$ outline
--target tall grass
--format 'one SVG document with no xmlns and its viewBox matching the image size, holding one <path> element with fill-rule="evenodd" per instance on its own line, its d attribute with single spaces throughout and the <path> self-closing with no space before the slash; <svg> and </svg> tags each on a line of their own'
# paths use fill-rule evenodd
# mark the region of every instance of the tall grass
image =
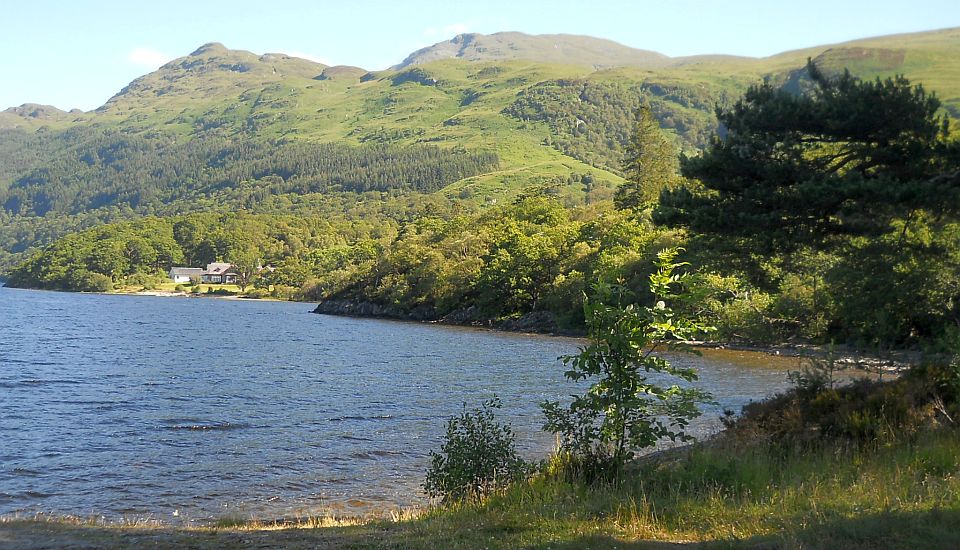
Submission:
<svg viewBox="0 0 960 550">
<path fill-rule="evenodd" d="M 550 541 L 580 542 L 598 537 L 608 541 L 709 541 L 735 544 L 767 541 L 787 545 L 840 546 L 916 544 L 918 538 L 896 530 L 910 525 L 925 541 L 945 545 L 960 541 L 960 438 L 952 429 L 922 434 L 915 440 L 893 445 L 836 445 L 781 447 L 774 443 L 751 445 L 733 442 L 699 446 L 663 456 L 639 466 L 621 482 L 602 485 L 577 484 L 543 475 L 518 485 L 478 506 L 463 506 L 432 512 L 419 520 L 419 528 L 432 535 L 459 536 L 464 548 L 481 541 L 470 533 L 491 533 L 497 536 L 483 541 L 488 548 L 544 544 Z M 465 533 L 455 526 L 467 526 Z"/>
</svg>

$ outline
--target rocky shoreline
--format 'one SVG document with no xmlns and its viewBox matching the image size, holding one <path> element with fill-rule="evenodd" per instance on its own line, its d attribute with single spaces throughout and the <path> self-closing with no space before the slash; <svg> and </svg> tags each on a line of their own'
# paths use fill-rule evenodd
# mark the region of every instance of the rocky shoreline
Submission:
<svg viewBox="0 0 960 550">
<path fill-rule="evenodd" d="M 421 307 L 405 312 L 370 302 L 334 299 L 320 302 L 312 313 L 365 318 L 379 318 L 459 326 L 468 326 L 514 332 L 544 334 L 562 336 L 585 336 L 582 330 L 561 329 L 556 318 L 550 311 L 534 311 L 515 319 L 495 320 L 482 316 L 475 307 L 460 309 L 443 316 L 438 316 L 433 308 Z"/>
<path fill-rule="evenodd" d="M 362 318 L 376 318 L 492 329 L 502 331 L 572 337 L 586 337 L 583 329 L 561 329 L 553 313 L 545 311 L 534 311 L 515 319 L 495 320 L 481 316 L 475 307 L 460 309 L 443 316 L 437 316 L 433 308 L 420 307 L 406 312 L 371 302 L 334 299 L 318 303 L 312 313 Z M 724 342 L 696 341 L 688 343 L 695 347 L 706 349 L 721 349 L 769 354 L 774 356 L 815 358 L 824 359 L 832 356 L 838 367 L 876 371 L 897 372 L 920 362 L 923 357 L 920 351 L 902 350 L 879 354 L 843 345 L 834 346 L 797 343 L 761 344 L 745 342 Z"/>
</svg>

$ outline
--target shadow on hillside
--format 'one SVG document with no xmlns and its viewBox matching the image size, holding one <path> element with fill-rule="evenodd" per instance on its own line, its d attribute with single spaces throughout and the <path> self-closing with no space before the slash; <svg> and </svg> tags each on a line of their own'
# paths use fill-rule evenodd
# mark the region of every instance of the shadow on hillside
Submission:
<svg viewBox="0 0 960 550">
<path fill-rule="evenodd" d="M 803 528 L 788 528 L 779 534 L 736 541 L 724 541 L 724 545 L 745 548 L 808 548 L 883 549 L 960 548 L 960 509 L 937 509 L 929 511 L 896 511 L 828 521 Z"/>
<path fill-rule="evenodd" d="M 955 509 L 938 509 L 920 512 L 888 512 L 826 522 L 788 533 L 780 539 L 780 543 L 789 546 L 802 546 L 806 548 L 835 548 L 839 545 L 845 548 L 903 548 L 913 550 L 920 548 L 960 548 L 960 502 Z"/>
<path fill-rule="evenodd" d="M 644 541 L 630 542 L 607 536 L 587 536 L 564 542 L 554 542 L 530 547 L 538 549 L 618 549 L 701 548 L 705 549 L 720 548 L 772 549 L 787 548 L 837 548 L 871 550 L 878 549 L 960 548 L 960 509 L 940 510 L 920 512 L 888 512 L 826 522 L 804 528 L 789 528 L 781 533 L 744 539 L 721 540 L 698 543 L 675 543 Z"/>
<path fill-rule="evenodd" d="M 65 548 L 76 549 L 102 549 L 106 550 L 136 548 L 173 549 L 268 548 L 310 549 L 345 548 L 375 548 L 395 540 L 396 534 L 376 526 L 364 526 L 308 529 L 295 528 L 267 530 L 191 530 L 168 527 L 110 527 L 78 525 L 53 521 L 14 521 L 0 524 L 0 550 L 32 550 Z"/>
<path fill-rule="evenodd" d="M 375 524 L 347 527 L 305 529 L 295 528 L 268 530 L 187 530 L 171 528 L 98 527 L 54 522 L 17 521 L 0 524 L 0 549 L 37 550 L 43 548 L 85 548 L 108 549 L 149 547 L 156 548 L 212 549 L 217 548 L 285 548 L 294 549 L 319 548 L 446 548 L 451 541 L 446 538 L 457 533 L 448 531 L 433 532 L 410 524 Z M 781 533 L 744 539 L 722 540 L 700 543 L 678 543 L 651 541 L 629 541 L 603 535 L 589 535 L 565 541 L 553 541 L 523 547 L 534 549 L 611 549 L 732 548 L 768 549 L 781 548 L 851 548 L 855 549 L 898 548 L 914 550 L 918 548 L 960 548 L 960 509 L 919 512 L 891 512 L 825 522 L 804 528 L 787 528 Z M 510 547 L 510 533 L 503 533 L 508 537 L 499 541 L 490 540 L 491 546 Z M 496 538 L 496 528 L 489 532 Z"/>
<path fill-rule="evenodd" d="M 686 543 L 655 541 L 627 541 L 614 537 L 599 535 L 591 535 L 564 542 L 553 542 L 527 547 L 532 549 L 571 550 L 661 550 L 696 548 L 701 547 L 696 543 Z"/>
</svg>

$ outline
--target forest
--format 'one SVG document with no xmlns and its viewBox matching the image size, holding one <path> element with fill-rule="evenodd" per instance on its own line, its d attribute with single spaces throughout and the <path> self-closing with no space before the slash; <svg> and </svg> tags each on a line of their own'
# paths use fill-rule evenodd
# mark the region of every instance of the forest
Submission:
<svg viewBox="0 0 960 550">
<path fill-rule="evenodd" d="M 958 146 L 935 96 L 901 78 L 865 82 L 846 74 L 829 78 L 809 65 L 814 87 L 800 96 L 766 84 L 754 86 L 739 101 L 717 112 L 726 134 L 712 139 L 701 155 L 684 157 L 654 115 L 652 105 L 641 100 L 625 143 L 621 171 L 628 178 L 612 201 L 567 205 L 550 186 L 530 186 L 513 201 L 477 210 L 452 200 L 423 200 L 424 195 L 399 195 L 358 216 L 231 213 L 194 213 L 109 224 L 70 235 L 39 251 L 11 272 L 9 285 L 74 290 L 101 290 L 181 264 L 249 260 L 273 267 L 254 284 L 282 298 L 313 301 L 338 300 L 376 304 L 384 314 L 402 318 L 492 325 L 537 311 L 549 313 L 548 330 L 577 330 L 583 328 L 583 299 L 593 283 L 620 281 L 644 300 L 644 283 L 656 252 L 668 246 L 684 246 L 684 260 L 698 267 L 694 278 L 698 299 L 687 307 L 709 317 L 719 329 L 712 339 L 752 342 L 846 342 L 879 350 L 906 347 L 950 349 L 960 337 L 960 224 L 958 218 Z M 248 147 L 216 141 L 167 146 L 221 150 L 218 166 L 190 164 L 191 155 L 156 166 L 136 166 L 137 151 L 151 144 L 104 137 L 104 146 L 90 151 L 92 167 L 129 164 L 146 179 L 165 170 L 206 171 L 205 190 L 230 177 L 265 182 L 253 195 L 314 186 L 355 186 L 355 192 L 408 186 L 430 189 L 497 161 L 495 157 L 421 147 L 405 150 L 377 146 L 359 158 L 347 147 L 297 145 L 271 154 L 268 145 Z M 7 204 L 38 204 L 26 179 L 7 192 Z M 200 182 L 157 193 L 185 194 Z M 874 116 L 876 102 L 886 105 L 886 117 Z M 382 206 L 404 204 L 408 207 L 386 212 Z M 54 199 L 51 207 L 70 208 Z M 252 162 L 230 162 L 240 155 Z"/>
<path fill-rule="evenodd" d="M 243 205 L 252 205 L 273 194 L 350 191 L 357 193 L 398 189 L 432 192 L 464 178 L 496 168 L 498 161 L 493 153 L 470 153 L 461 148 L 445 149 L 428 145 L 401 147 L 375 144 L 361 147 L 333 144 L 236 139 L 215 135 L 206 135 L 188 141 L 167 137 L 149 137 L 126 135 L 115 131 L 78 128 L 55 140 L 40 140 L 34 167 L 13 182 L 0 196 L 3 209 L 10 215 L 74 214 L 107 206 L 152 207 L 213 195 L 222 189 L 244 187 L 246 192 L 242 197 L 229 197 Z M 82 142 L 80 148 L 66 148 L 65 143 Z M 87 133 L 80 138 L 70 133 Z"/>
</svg>

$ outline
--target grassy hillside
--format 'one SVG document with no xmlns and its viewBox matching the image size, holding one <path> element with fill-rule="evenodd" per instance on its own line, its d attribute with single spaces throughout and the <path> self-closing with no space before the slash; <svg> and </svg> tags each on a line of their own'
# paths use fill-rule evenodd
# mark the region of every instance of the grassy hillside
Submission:
<svg viewBox="0 0 960 550">
<path fill-rule="evenodd" d="M 570 205 L 606 197 L 620 181 L 619 165 L 636 106 L 645 98 L 680 148 L 692 153 L 705 144 L 716 127 L 713 108 L 733 102 L 750 85 L 767 77 L 790 87 L 803 85 L 800 70 L 809 56 L 829 70 L 845 67 L 866 78 L 902 73 L 936 91 L 954 117 L 960 112 L 960 28 L 926 33 L 876 38 L 786 53 L 764 59 L 706 56 L 673 59 L 587 37 L 553 36 L 532 37 L 516 33 L 461 36 L 418 53 L 399 68 L 373 74 L 357 67 L 330 67 L 280 54 L 257 55 L 211 43 L 136 80 L 95 111 L 67 113 L 45 106 L 27 105 L 0 113 L 0 269 L 11 266 L 25 251 L 76 228 L 148 214 L 167 215 L 197 210 L 251 208 L 241 187 L 262 194 L 275 193 L 301 205 L 303 213 L 333 215 L 358 185 L 354 180 L 336 188 L 310 183 L 302 186 L 274 185 L 276 176 L 289 181 L 290 166 L 273 157 L 288 147 L 334 143 L 362 150 L 337 156 L 329 161 L 341 165 L 373 145 L 391 147 L 410 158 L 426 145 L 468 156 L 497 160 L 444 183 L 441 190 L 401 181 L 379 187 L 398 191 L 385 200 L 422 202 L 431 193 L 471 210 L 512 199 L 528 187 L 555 187 Z M 214 180 L 227 163 L 246 163 L 246 150 L 260 151 L 255 160 L 269 168 L 231 180 Z M 189 166 L 164 171 L 150 168 L 173 154 L 188 160 Z M 592 199 L 575 183 L 590 180 Z"/>
<path fill-rule="evenodd" d="M 574 64 L 597 68 L 632 66 L 649 68 L 663 66 L 670 62 L 670 58 L 657 52 L 634 49 L 609 40 L 590 37 L 564 34 L 542 35 L 532 35 L 516 32 L 502 32 L 489 35 L 474 33 L 461 34 L 449 40 L 415 51 L 393 69 L 401 69 L 414 65 L 420 65 L 443 59 L 460 59 L 472 61 L 498 61 L 520 59 L 545 63 Z"/>
</svg>

